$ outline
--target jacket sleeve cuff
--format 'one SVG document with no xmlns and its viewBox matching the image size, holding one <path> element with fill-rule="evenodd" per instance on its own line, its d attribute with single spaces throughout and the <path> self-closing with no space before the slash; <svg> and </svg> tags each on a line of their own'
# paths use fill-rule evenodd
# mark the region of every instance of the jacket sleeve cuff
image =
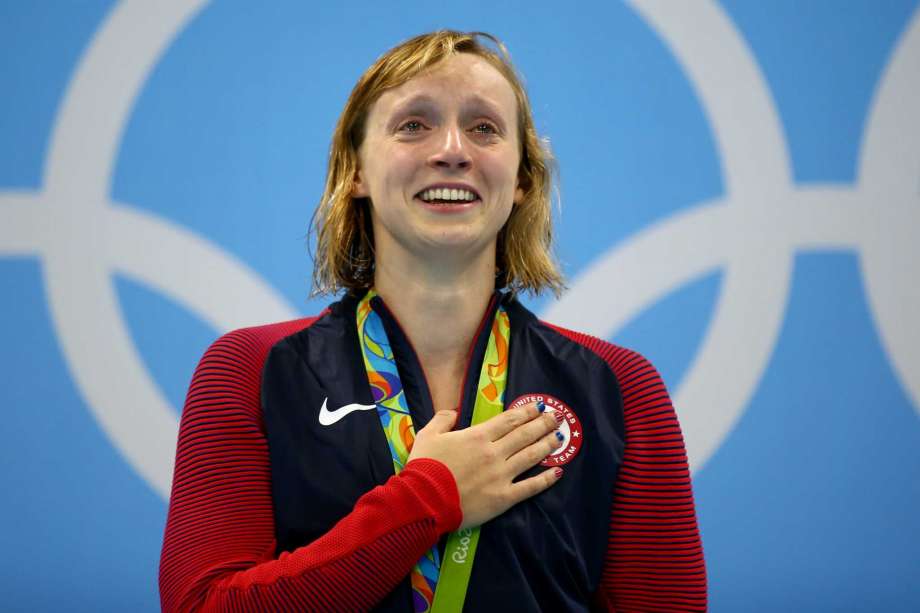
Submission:
<svg viewBox="0 0 920 613">
<path fill-rule="evenodd" d="M 437 529 L 439 534 L 450 532 L 459 528 L 463 518 L 460 502 L 459 492 L 453 475 L 446 465 L 439 461 L 429 458 L 420 458 L 408 462 L 398 477 L 406 481 L 428 509 L 435 520 Z"/>
</svg>

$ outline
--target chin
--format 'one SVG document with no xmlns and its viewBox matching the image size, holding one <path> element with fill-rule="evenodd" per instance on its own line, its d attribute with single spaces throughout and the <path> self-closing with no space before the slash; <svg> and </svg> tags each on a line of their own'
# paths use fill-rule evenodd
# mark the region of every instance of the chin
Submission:
<svg viewBox="0 0 920 613">
<path fill-rule="evenodd" d="M 497 237 L 497 233 L 489 240 L 482 240 L 482 234 L 471 232 L 469 228 L 449 230 L 444 229 L 430 233 L 425 239 L 425 243 L 428 248 L 424 251 L 438 250 L 454 252 L 471 257 L 477 253 L 488 249 L 494 246 Z"/>
</svg>

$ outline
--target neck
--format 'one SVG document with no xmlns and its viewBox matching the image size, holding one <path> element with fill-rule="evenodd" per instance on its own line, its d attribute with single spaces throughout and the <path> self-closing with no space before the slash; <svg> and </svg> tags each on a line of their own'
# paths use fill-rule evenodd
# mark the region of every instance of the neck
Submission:
<svg viewBox="0 0 920 613">
<path fill-rule="evenodd" d="M 468 350 L 494 291 L 494 248 L 479 259 L 453 265 L 441 263 L 410 261 L 394 262 L 392 258 L 378 258 L 375 273 L 375 289 L 399 321 L 427 371 L 435 365 L 448 365 L 462 374 Z"/>
<path fill-rule="evenodd" d="M 393 257 L 393 253 L 377 248 L 375 273 L 375 289 L 398 320 L 414 348 L 425 373 L 435 410 L 456 408 L 466 367 L 466 361 L 471 343 L 494 291 L 494 271 L 495 253 L 494 246 L 477 257 L 449 262 L 413 257 Z"/>
</svg>

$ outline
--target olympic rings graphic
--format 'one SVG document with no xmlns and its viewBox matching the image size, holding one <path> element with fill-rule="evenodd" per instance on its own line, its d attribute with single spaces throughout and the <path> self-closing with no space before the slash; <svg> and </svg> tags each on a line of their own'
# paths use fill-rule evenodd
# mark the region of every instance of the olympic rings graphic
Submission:
<svg viewBox="0 0 920 613">
<path fill-rule="evenodd" d="M 916 409 L 920 411 L 920 285 L 908 281 L 920 260 L 920 250 L 910 236 L 920 225 L 917 178 L 920 174 L 920 73 L 920 12 L 914 15 L 899 43 L 877 89 L 865 130 L 857 185 L 793 185 L 785 140 L 771 95 L 751 53 L 721 9 L 713 2 L 673 3 L 656 0 L 637 0 L 632 4 L 670 46 L 689 77 L 712 124 L 722 162 L 726 196 L 674 216 L 613 247 L 580 276 L 566 296 L 545 314 L 550 320 L 606 338 L 661 297 L 713 270 L 724 269 L 721 293 L 708 331 L 675 397 L 692 468 L 699 469 L 718 447 L 747 405 L 773 351 L 785 311 L 795 252 L 804 249 L 849 249 L 858 251 L 869 300 L 884 346 Z"/>
<path fill-rule="evenodd" d="M 121 134 L 135 100 L 150 71 L 173 38 L 204 5 L 204 1 L 122 2 L 112 11 L 79 64 L 60 111 L 49 149 L 40 193 L 0 193 L 0 255 L 40 256 L 53 323 L 73 380 L 102 430 L 138 473 L 165 499 L 169 495 L 178 426 L 175 414 L 146 369 L 124 321 L 111 278 L 113 271 L 150 286 L 189 308 L 217 330 L 225 331 L 257 322 L 296 318 L 296 312 L 256 274 L 214 245 L 180 227 L 123 203 L 110 202 L 108 192 Z M 204 286 L 204 279 L 214 280 L 219 286 Z"/>
<path fill-rule="evenodd" d="M 899 42 L 877 90 L 865 131 L 857 185 L 795 186 L 792 181 L 785 141 L 772 99 L 752 55 L 725 14 L 714 2 L 670 3 L 659 0 L 636 0 L 632 4 L 680 60 L 712 123 L 722 160 L 726 196 L 664 220 L 614 247 L 578 277 L 566 297 L 543 314 L 547 319 L 607 338 L 654 301 L 709 272 L 724 269 L 722 289 L 709 329 L 675 398 L 685 432 L 691 464 L 698 470 L 718 447 L 744 409 L 773 350 L 784 315 L 795 252 L 804 249 L 853 249 L 859 253 L 867 292 L 884 347 L 916 408 L 920 408 L 920 286 L 906 282 L 920 255 L 909 233 L 920 226 L 917 180 L 920 169 L 920 120 L 912 110 L 920 108 L 920 16 L 915 15 Z M 72 377 L 98 424 L 133 468 L 165 499 L 169 494 L 178 423 L 173 410 L 147 371 L 125 323 L 111 278 L 113 271 L 156 289 L 221 331 L 261 322 L 296 318 L 298 313 L 272 287 L 243 263 L 187 229 L 109 198 L 111 177 L 124 127 L 148 74 L 175 37 L 203 8 L 207 0 L 171 0 L 155 3 L 125 0 L 112 10 L 79 63 L 59 112 L 49 147 L 40 191 L 0 191 L 0 256 L 40 258 L 53 324 Z"/>
</svg>

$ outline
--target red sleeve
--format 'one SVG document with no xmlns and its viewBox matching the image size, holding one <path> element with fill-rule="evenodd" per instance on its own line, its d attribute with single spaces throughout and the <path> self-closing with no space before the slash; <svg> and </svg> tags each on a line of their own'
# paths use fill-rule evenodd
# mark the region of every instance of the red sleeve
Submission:
<svg viewBox="0 0 920 613">
<path fill-rule="evenodd" d="M 705 611 L 707 607 L 707 580 L 701 540 L 699 533 L 684 442 L 676 414 L 661 378 L 650 362 L 637 353 L 586 335 L 555 328 L 561 333 L 587 347 L 604 359 L 615 373 L 621 390 L 625 425 L 625 453 L 615 486 L 605 562 L 598 599 L 607 610 L 622 613 L 637 611 Z"/>
<path fill-rule="evenodd" d="M 457 528 L 462 520 L 457 489 L 450 471 L 441 463 L 427 459 L 411 461 L 400 474 L 362 496 L 352 511 L 317 541 L 276 558 L 268 449 L 260 407 L 261 370 L 269 348 L 277 341 L 311 323 L 302 321 L 236 331 L 219 339 L 203 356 L 190 386 L 180 426 L 174 477 L 160 566 L 161 605 L 164 611 L 219 610 L 243 611 L 314 610 L 334 611 L 368 609 L 384 597 L 407 575 L 417 560 L 445 533 Z"/>
</svg>

